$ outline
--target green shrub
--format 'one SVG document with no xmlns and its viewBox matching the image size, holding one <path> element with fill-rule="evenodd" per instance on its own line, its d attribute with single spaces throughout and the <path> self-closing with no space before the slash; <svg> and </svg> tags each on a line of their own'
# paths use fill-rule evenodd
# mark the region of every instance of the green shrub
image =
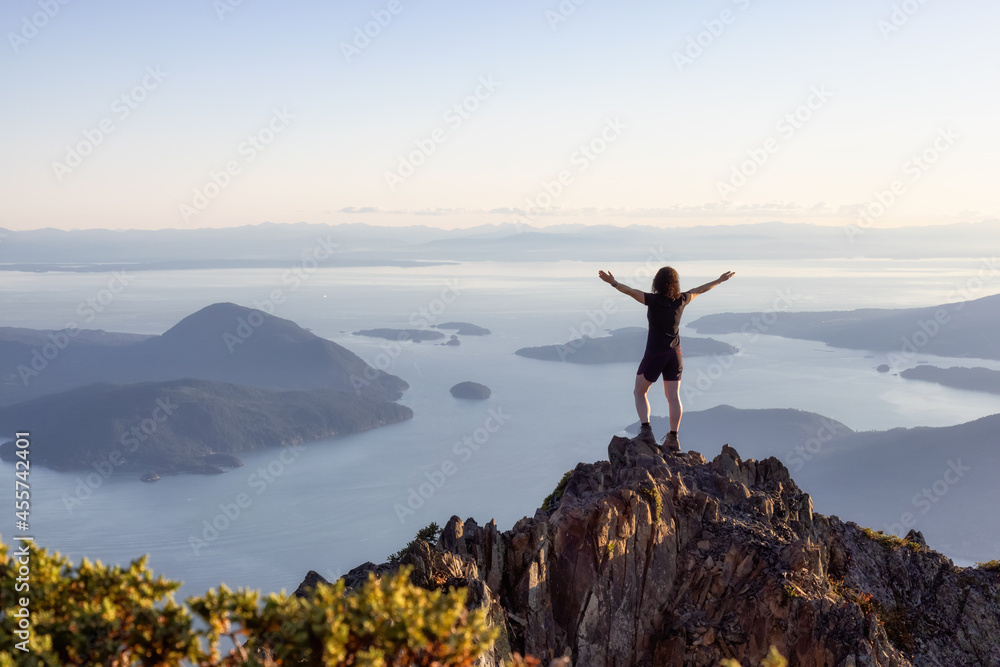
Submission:
<svg viewBox="0 0 1000 667">
<path fill-rule="evenodd" d="M 557 485 L 553 492 L 548 495 L 543 501 L 541 508 L 544 512 L 549 512 L 554 504 L 561 498 L 569 481 L 573 471 L 571 470 L 566 472 Z"/>
<path fill-rule="evenodd" d="M 889 552 L 898 547 L 906 547 L 915 552 L 919 552 L 925 548 L 918 543 L 911 541 L 904 540 L 893 535 L 885 535 L 882 530 L 876 531 L 866 527 L 861 529 L 866 537 L 875 541 L 882 546 L 885 551 Z"/>
<path fill-rule="evenodd" d="M 316 587 L 306 599 L 283 593 L 268 595 L 262 604 L 260 592 L 219 587 L 178 606 L 171 597 L 180 584 L 153 577 L 143 556 L 124 568 L 85 561 L 74 567 L 65 557 L 29 546 L 30 592 L 16 591 L 18 562 L 0 542 L 0 595 L 5 613 L 0 626 L 0 667 L 55 667 L 70 664 L 175 667 L 185 664 L 207 667 L 246 665 L 273 667 L 278 665 L 400 667 L 417 664 L 468 667 L 495 641 L 498 629 L 487 627 L 486 609 L 466 610 L 466 590 L 430 591 L 411 585 L 407 567 L 379 580 L 370 575 L 368 583 L 352 594 L 345 594 L 343 581 Z M 29 596 L 30 654 L 18 650 L 18 619 L 13 615 L 22 596 Z M 204 621 L 205 629 L 193 627 L 195 616 Z"/>
<path fill-rule="evenodd" d="M 996 559 L 984 562 L 977 562 L 975 566 L 977 568 L 989 572 L 1000 573 L 1000 560 L 994 560 Z"/>
</svg>

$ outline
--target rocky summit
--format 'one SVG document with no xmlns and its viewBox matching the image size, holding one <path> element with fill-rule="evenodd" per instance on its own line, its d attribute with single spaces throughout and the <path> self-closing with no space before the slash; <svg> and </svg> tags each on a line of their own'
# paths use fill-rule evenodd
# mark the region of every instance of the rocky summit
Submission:
<svg viewBox="0 0 1000 667">
<path fill-rule="evenodd" d="M 800 490 L 778 459 L 744 461 L 728 444 L 710 463 L 698 452 L 666 456 L 638 439 L 612 438 L 607 461 L 579 465 L 568 474 L 532 518 L 524 518 L 502 533 L 492 521 L 484 526 L 452 516 L 435 545 L 416 540 L 394 565 L 365 563 L 345 576 L 348 586 L 359 586 L 370 571 L 380 574 L 406 563 L 414 566 L 412 580 L 425 587 L 468 586 L 470 606 L 486 606 L 502 634 L 482 665 L 498 666 L 514 652 L 537 657 L 545 664 L 583 667 L 714 666 L 731 657 L 745 666 L 757 666 L 773 644 L 794 667 L 1000 666 L 1000 575 L 986 568 L 961 568 L 926 546 L 919 532 L 900 539 L 813 512 L 809 495 Z M 310 572 L 304 588 L 323 580 Z"/>
</svg>

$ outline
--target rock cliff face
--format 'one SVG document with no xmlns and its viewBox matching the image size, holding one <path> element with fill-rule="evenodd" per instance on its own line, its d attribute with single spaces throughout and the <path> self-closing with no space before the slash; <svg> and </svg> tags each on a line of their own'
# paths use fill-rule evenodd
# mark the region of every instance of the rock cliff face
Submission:
<svg viewBox="0 0 1000 667">
<path fill-rule="evenodd" d="M 609 446 L 609 461 L 577 465 L 533 518 L 523 518 L 509 532 L 452 517 L 435 546 L 418 542 L 402 559 L 415 565 L 413 579 L 425 586 L 469 585 L 471 606 L 485 605 L 504 632 L 483 665 L 497 665 L 512 650 L 549 662 L 567 655 L 577 667 L 717 666 L 722 658 L 735 658 L 745 665 L 757 665 L 773 644 L 797 667 L 1000 665 L 1000 574 L 955 567 L 949 559 L 926 548 L 919 533 L 902 540 L 869 531 L 851 523 L 813 513 L 811 502 L 776 459 L 743 461 L 728 445 L 711 463 L 695 452 L 667 457 L 640 441 L 614 437 Z M 367 563 L 348 574 L 348 584 L 358 584 L 369 570 L 383 571 L 389 566 Z"/>
</svg>

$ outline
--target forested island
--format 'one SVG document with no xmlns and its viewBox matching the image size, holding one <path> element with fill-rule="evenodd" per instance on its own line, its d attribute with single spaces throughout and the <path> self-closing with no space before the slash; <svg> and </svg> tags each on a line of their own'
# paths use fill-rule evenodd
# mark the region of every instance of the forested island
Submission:
<svg viewBox="0 0 1000 667">
<path fill-rule="evenodd" d="M 515 351 L 516 356 L 548 361 L 562 361 L 581 364 L 598 364 L 628 362 L 639 362 L 645 348 L 647 330 L 639 327 L 628 327 L 610 331 L 608 336 L 594 338 L 587 336 L 575 339 L 563 344 L 521 348 Z M 738 352 L 737 348 L 723 342 L 708 338 L 682 337 L 681 347 L 685 356 L 704 356 L 734 354 Z"/>
<path fill-rule="evenodd" d="M 919 365 L 913 368 L 903 370 L 900 374 L 901 377 L 932 382 L 945 386 L 960 389 L 1000 394 L 1000 371 L 979 367 L 970 368 L 966 367 L 958 367 L 944 368 L 928 365 Z"/>
<path fill-rule="evenodd" d="M 182 472 L 215 473 L 240 462 L 235 454 L 267 447 L 281 447 L 370 429 L 411 418 L 412 410 L 395 402 L 408 386 L 404 380 L 371 367 L 348 349 L 319 337 L 288 320 L 224 302 L 205 307 L 157 337 L 83 330 L 46 331 L 0 328 L 0 363 L 7 373 L 0 396 L 0 432 L 11 433 L 30 425 L 33 438 L 32 461 L 61 470 L 95 467 L 159 474 Z M 9 459 L 14 453 L 6 446 L 0 456 Z"/>
</svg>

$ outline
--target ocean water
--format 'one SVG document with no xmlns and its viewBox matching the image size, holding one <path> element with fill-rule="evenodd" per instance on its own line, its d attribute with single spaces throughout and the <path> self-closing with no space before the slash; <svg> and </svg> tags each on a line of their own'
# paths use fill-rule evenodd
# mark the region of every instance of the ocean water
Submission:
<svg viewBox="0 0 1000 667">
<path fill-rule="evenodd" d="M 184 583 L 180 597 L 197 594 L 224 581 L 229 586 L 292 591 L 310 568 L 331 579 L 368 560 L 380 562 L 431 520 L 443 525 L 453 513 L 508 528 L 521 516 L 530 516 L 566 470 L 580 462 L 606 459 L 608 440 L 636 418 L 631 392 L 636 363 L 587 366 L 528 360 L 512 354 L 520 347 L 559 343 L 609 328 L 645 325 L 643 307 L 597 280 L 598 268 L 611 269 L 619 280 L 646 290 L 655 264 L 606 266 L 566 261 L 547 263 L 476 262 L 417 268 L 321 268 L 297 275 L 285 270 L 225 270 L 125 273 L 127 287 L 112 294 L 109 274 L 5 273 L 1 293 L 5 326 L 56 328 L 67 325 L 140 333 L 160 333 L 200 307 L 223 300 L 268 309 L 348 348 L 372 364 L 404 378 L 411 385 L 401 401 L 414 409 L 414 419 L 370 432 L 304 445 L 290 452 L 266 451 L 243 456 L 244 466 L 218 476 L 179 475 L 144 485 L 133 475 L 113 475 L 87 487 L 87 473 L 32 468 L 32 531 L 38 543 L 71 557 L 124 563 L 148 552 L 153 571 Z M 763 335 L 715 336 L 742 347 L 736 358 L 686 358 L 683 400 L 688 411 L 726 404 L 744 408 L 790 407 L 821 413 L 858 430 L 958 424 L 996 412 L 996 398 L 874 372 L 886 354 L 829 348 L 822 344 Z M 807 310 L 924 306 L 997 293 L 1000 286 L 974 281 L 981 262 L 948 259 L 916 261 L 845 260 L 800 262 L 688 263 L 679 267 L 684 289 L 712 280 L 727 269 L 737 270 L 735 279 L 698 298 L 685 312 L 685 322 L 716 312 Z M 394 342 L 351 335 L 361 328 L 418 326 L 454 320 L 471 322 L 493 330 L 488 337 L 462 337 L 460 347 Z M 449 395 L 450 386 L 465 379 L 484 383 L 494 391 L 486 402 L 459 401 Z M 938 365 L 978 365 L 1000 369 L 998 361 L 917 357 Z M 724 443 L 685 443 L 711 458 Z M 665 399 L 654 388 L 650 394 L 654 414 L 666 414 Z M 0 488 L 13 487 L 13 465 L 2 463 Z M 0 532 L 10 540 L 13 517 L 0 521 Z"/>
</svg>

